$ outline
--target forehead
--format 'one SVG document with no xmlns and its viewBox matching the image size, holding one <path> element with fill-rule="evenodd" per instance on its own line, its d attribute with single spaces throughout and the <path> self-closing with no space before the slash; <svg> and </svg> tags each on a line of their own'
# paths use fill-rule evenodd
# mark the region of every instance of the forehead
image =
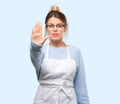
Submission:
<svg viewBox="0 0 120 104">
<path fill-rule="evenodd" d="M 47 23 L 50 24 L 48 23 L 55 24 L 63 23 L 60 19 L 55 17 L 54 17 L 52 17 L 48 19 Z"/>
</svg>

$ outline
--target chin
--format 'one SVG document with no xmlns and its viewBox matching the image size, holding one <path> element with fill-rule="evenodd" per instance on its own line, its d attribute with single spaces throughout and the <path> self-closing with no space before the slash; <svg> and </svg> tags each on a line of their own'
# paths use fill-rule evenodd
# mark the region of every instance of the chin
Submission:
<svg viewBox="0 0 120 104">
<path fill-rule="evenodd" d="M 52 38 L 50 38 L 50 40 L 55 42 L 63 40 L 61 39 L 63 38 L 54 37 Z"/>
</svg>

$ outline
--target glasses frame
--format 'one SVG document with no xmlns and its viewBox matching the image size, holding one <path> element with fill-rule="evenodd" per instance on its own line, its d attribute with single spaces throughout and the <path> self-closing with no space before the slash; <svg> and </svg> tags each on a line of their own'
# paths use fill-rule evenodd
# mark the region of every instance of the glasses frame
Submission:
<svg viewBox="0 0 120 104">
<path fill-rule="evenodd" d="M 47 24 L 46 27 L 48 30 L 54 30 L 55 26 L 57 30 L 63 30 L 65 26 L 64 24 L 55 24 L 57 25 L 51 24 Z"/>
</svg>

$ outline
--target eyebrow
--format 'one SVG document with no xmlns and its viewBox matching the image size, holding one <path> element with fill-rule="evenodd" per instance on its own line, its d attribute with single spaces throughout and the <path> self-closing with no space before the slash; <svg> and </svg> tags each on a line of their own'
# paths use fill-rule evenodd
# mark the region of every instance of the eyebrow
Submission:
<svg viewBox="0 0 120 104">
<path fill-rule="evenodd" d="M 51 23 L 47 23 L 50 25 L 62 25 L 60 24 L 65 25 L 63 23 L 59 23 L 55 24 Z"/>
</svg>

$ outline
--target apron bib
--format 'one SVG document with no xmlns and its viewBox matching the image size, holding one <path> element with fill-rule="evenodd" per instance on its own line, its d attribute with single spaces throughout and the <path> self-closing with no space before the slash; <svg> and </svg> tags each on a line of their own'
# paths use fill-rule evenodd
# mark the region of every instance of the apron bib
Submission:
<svg viewBox="0 0 120 104">
<path fill-rule="evenodd" d="M 43 60 L 43 62 L 41 68 L 40 75 L 40 79 L 39 81 L 40 85 L 38 87 L 37 93 L 34 100 L 34 104 L 77 104 L 76 96 L 75 93 L 74 89 L 73 82 L 76 72 L 76 65 L 74 60 L 70 58 L 69 46 L 68 48 L 68 45 L 66 49 L 67 57 L 68 58 L 62 59 L 57 59 L 49 58 L 49 46 L 48 44 L 46 52 L 46 56 Z"/>
</svg>

